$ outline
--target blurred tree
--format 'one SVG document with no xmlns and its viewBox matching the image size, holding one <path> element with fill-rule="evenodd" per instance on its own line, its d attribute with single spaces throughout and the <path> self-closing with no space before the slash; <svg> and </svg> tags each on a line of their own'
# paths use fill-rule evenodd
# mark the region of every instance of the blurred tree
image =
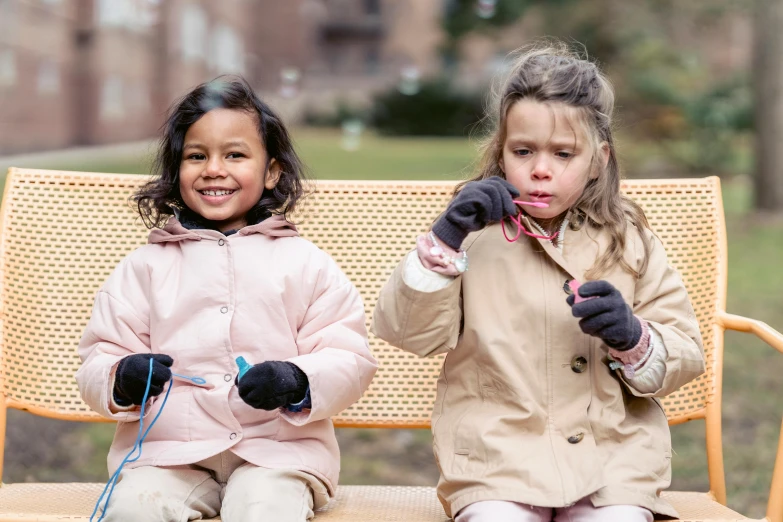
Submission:
<svg viewBox="0 0 783 522">
<path fill-rule="evenodd" d="M 598 61 L 611 77 L 616 89 L 624 128 L 638 141 L 652 141 L 675 171 L 697 175 L 716 174 L 735 174 L 749 168 L 745 165 L 746 136 L 752 128 L 753 106 L 748 72 L 718 79 L 698 49 L 676 46 L 671 43 L 693 28 L 716 26 L 728 16 L 746 16 L 750 5 L 747 0 L 702 0 L 684 3 L 673 0 L 649 0 L 637 2 L 618 0 L 592 0 L 586 3 L 575 0 L 497 0 L 493 17 L 483 18 L 479 9 L 483 0 L 451 0 L 444 22 L 444 28 L 451 41 L 446 48 L 456 52 L 463 37 L 472 32 L 501 35 L 500 29 L 511 26 L 521 18 L 535 12 L 542 33 L 572 42 L 586 55 Z M 781 0 L 756 0 L 776 3 L 781 6 Z"/>
<path fill-rule="evenodd" d="M 783 209 L 783 148 L 780 144 L 783 139 L 783 58 L 783 2 L 779 0 L 756 0 L 755 41 L 753 70 L 755 90 L 756 160 L 755 187 L 755 205 L 758 210 L 781 213 Z"/>
<path fill-rule="evenodd" d="M 481 97 L 455 91 L 448 81 L 441 79 L 424 81 L 416 94 L 403 94 L 396 88 L 378 94 L 373 100 L 372 123 L 380 133 L 387 135 L 410 136 L 469 136 L 482 117 L 483 110 Z"/>
</svg>

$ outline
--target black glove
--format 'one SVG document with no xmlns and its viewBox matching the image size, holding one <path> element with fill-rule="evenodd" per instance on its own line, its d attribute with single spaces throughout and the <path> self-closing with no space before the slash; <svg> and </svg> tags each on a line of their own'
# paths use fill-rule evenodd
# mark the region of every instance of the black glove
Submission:
<svg viewBox="0 0 783 522">
<path fill-rule="evenodd" d="M 583 283 L 577 290 L 580 296 L 586 298 L 595 297 L 574 305 L 575 295 L 568 295 L 567 302 L 572 308 L 572 314 L 580 319 L 579 324 L 584 333 L 599 337 L 610 347 L 622 351 L 630 349 L 637 345 L 642 335 L 642 326 L 639 319 L 635 317 L 631 308 L 624 300 L 619 291 L 607 281 L 601 280 Z"/>
<path fill-rule="evenodd" d="M 513 199 L 521 194 L 509 181 L 496 176 L 469 183 L 454 197 L 444 213 L 433 225 L 432 230 L 437 237 L 454 250 L 458 250 L 468 233 L 474 231 L 482 229 L 492 222 L 499 222 L 506 216 L 510 215 L 514 216 L 518 213 L 518 209 Z"/>
<path fill-rule="evenodd" d="M 173 364 L 173 360 L 170 356 L 163 354 L 135 354 L 122 359 L 117 367 L 113 392 L 115 402 L 122 406 L 128 406 L 132 404 L 141 405 L 143 400 L 149 374 L 149 360 L 154 359 L 150 386 L 149 397 L 158 396 L 163 390 L 165 385 L 171 378 L 171 372 L 169 368 Z"/>
<path fill-rule="evenodd" d="M 237 385 L 240 397 L 249 405 L 255 408 L 269 411 L 292 404 L 296 404 L 304 399 L 309 385 L 307 375 L 293 363 L 281 361 L 267 361 L 252 366 L 242 378 L 238 380 Z"/>
</svg>

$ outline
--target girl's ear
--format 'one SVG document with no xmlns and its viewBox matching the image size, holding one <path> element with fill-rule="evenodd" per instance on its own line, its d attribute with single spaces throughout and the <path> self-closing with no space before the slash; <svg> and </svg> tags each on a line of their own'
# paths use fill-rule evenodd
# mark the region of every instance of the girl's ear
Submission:
<svg viewBox="0 0 783 522">
<path fill-rule="evenodd" d="M 277 160 L 273 158 L 270 162 L 265 175 L 264 183 L 264 187 L 268 190 L 273 190 L 279 181 L 282 170 L 280 163 Z"/>
<path fill-rule="evenodd" d="M 610 156 L 610 148 L 608 142 L 602 142 L 600 149 L 599 155 L 603 168 L 606 168 L 608 164 Z"/>
<path fill-rule="evenodd" d="M 501 171 L 505 174 L 505 170 L 503 157 L 501 155 L 501 157 L 498 162 L 498 165 Z"/>
<path fill-rule="evenodd" d="M 601 168 L 599 169 L 594 168 L 590 176 L 590 179 L 597 179 L 601 171 L 605 170 L 608 164 L 610 156 L 610 148 L 608 142 L 602 142 L 597 152 L 597 157 L 598 163 Z"/>
</svg>

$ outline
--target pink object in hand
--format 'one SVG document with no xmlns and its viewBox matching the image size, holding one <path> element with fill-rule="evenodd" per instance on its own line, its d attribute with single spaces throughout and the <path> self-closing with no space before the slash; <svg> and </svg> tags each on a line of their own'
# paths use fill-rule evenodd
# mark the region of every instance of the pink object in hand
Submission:
<svg viewBox="0 0 783 522">
<path fill-rule="evenodd" d="M 551 241 L 559 234 L 556 232 L 550 236 L 545 236 L 529 232 L 522 223 L 521 210 L 516 217 L 512 216 L 507 216 L 507 218 L 517 225 L 518 230 L 513 239 L 509 238 L 506 232 L 504 223 L 501 228 L 507 241 L 512 243 L 516 241 L 520 236 L 523 233 L 531 237 Z M 512 200 L 517 205 L 526 205 L 539 208 L 549 208 L 548 204 L 544 202 L 530 202 L 519 200 Z"/>
<path fill-rule="evenodd" d="M 548 208 L 549 206 L 550 205 L 544 202 L 531 202 L 519 200 L 514 200 L 514 203 L 518 205 L 525 205 L 540 208 Z"/>
<path fill-rule="evenodd" d="M 578 288 L 582 285 L 577 279 L 573 279 L 567 284 L 572 291 L 575 297 L 574 304 L 576 304 L 590 299 L 594 299 L 596 297 L 582 297 L 578 292 Z"/>
</svg>

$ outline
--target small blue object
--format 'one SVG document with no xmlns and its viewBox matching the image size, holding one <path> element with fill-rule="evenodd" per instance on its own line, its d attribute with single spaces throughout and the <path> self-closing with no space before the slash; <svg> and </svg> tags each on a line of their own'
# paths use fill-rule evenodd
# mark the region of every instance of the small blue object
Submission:
<svg viewBox="0 0 783 522">
<path fill-rule="evenodd" d="M 236 358 L 236 362 L 239 368 L 238 380 L 240 380 L 245 374 L 252 366 L 241 356 Z"/>
<path fill-rule="evenodd" d="M 312 405 L 310 391 L 310 387 L 308 386 L 305 396 L 303 400 L 297 403 L 288 405 L 286 409 L 291 412 L 297 413 L 301 412 L 305 409 L 311 409 Z"/>
<path fill-rule="evenodd" d="M 207 384 L 207 382 L 204 378 L 200 377 L 192 377 L 173 373 L 172 374 L 173 377 L 177 377 L 181 379 L 190 381 L 197 385 L 203 385 Z"/>
<path fill-rule="evenodd" d="M 107 483 L 96 504 L 93 512 L 90 517 L 90 522 L 92 522 L 108 489 L 108 493 L 98 522 L 100 522 L 104 519 L 110 498 L 118 481 L 120 473 L 126 463 L 133 462 L 140 458 L 143 442 L 163 411 L 172 387 L 171 384 L 167 390 L 160 408 L 147 429 L 144 431 L 144 420 L 145 408 L 149 395 L 153 370 L 154 359 L 151 358 L 147 383 L 141 407 L 139 426 L 139 430 L 135 444 L 131 450 L 125 457 Z M 137 455 L 133 456 L 131 455 L 138 451 Z"/>
</svg>

